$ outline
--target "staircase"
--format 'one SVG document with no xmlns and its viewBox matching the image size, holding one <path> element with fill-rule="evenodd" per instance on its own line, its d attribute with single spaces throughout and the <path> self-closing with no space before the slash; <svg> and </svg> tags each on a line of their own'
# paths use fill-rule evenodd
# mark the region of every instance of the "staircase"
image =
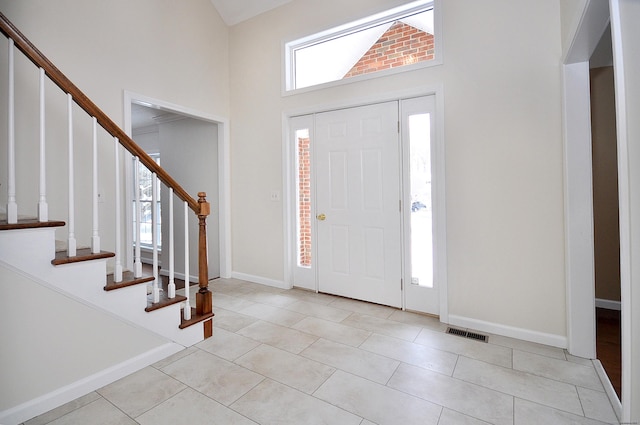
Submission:
<svg viewBox="0 0 640 425">
<path fill-rule="evenodd" d="M 100 310 L 109 312 L 184 346 L 189 346 L 212 335 L 212 295 L 208 288 L 206 221 L 210 208 L 205 193 L 198 193 L 197 199 L 191 196 L 61 72 L 0 12 L 0 30 L 7 38 L 9 58 L 0 62 L 8 65 L 8 81 L 0 83 L 7 84 L 8 104 L 6 166 L 8 173 L 6 217 L 0 217 L 0 262 Z M 124 258 L 122 244 L 126 230 L 122 223 L 129 201 L 120 192 L 127 164 L 134 159 L 143 164 L 154 175 L 154 184 L 164 184 L 170 191 L 172 208 L 174 197 L 185 206 L 185 269 L 181 271 L 189 282 L 189 269 L 188 221 L 196 220 L 199 227 L 198 247 L 195 256 L 198 260 L 198 287 L 193 308 L 188 288 L 184 295 L 176 295 L 173 264 L 168 266 L 170 273 L 168 290 L 163 290 L 157 271 L 147 275 L 142 272 L 139 244 L 135 250 L 135 258 Z M 40 88 L 40 112 L 32 118 L 33 126 L 40 126 L 39 152 L 32 152 L 33 158 L 28 160 L 16 156 L 16 127 L 25 124 L 15 123 L 14 53 L 20 53 L 39 69 L 40 79 L 20 83 Z M 88 118 L 93 121 L 93 158 L 80 158 L 91 165 L 92 175 L 86 175 L 75 169 L 78 159 L 74 151 L 80 143 L 90 144 L 91 140 L 74 140 L 79 133 L 73 121 Z M 46 177 L 52 175 L 68 174 L 68 207 L 66 215 L 56 220 L 49 219 L 49 209 L 58 213 L 65 208 L 47 196 L 47 187 L 61 184 Z M 68 142 L 46 140 L 45 111 L 53 116 L 68 115 Z M 68 110 L 50 112 L 45 99 L 45 77 L 54 83 L 68 99 Z M 68 169 L 65 174 L 56 169 L 54 173 L 46 169 L 48 151 L 59 149 L 60 145 L 68 147 Z M 24 195 L 16 193 L 16 187 L 25 187 L 24 182 L 16 183 L 16 168 L 24 167 L 26 163 L 40 178 L 38 189 L 28 188 Z M 115 164 L 100 161 L 98 141 L 106 136 L 113 140 Z M 115 204 L 98 208 L 99 196 L 97 188 L 113 184 L 116 188 Z M 77 209 L 91 216 L 92 227 L 90 235 L 76 233 Z M 114 167 L 115 181 L 106 181 L 99 179 L 98 167 Z M 67 250 L 56 252 L 56 233 L 65 233 Z M 114 215 L 107 219 L 99 217 L 109 225 L 99 228 L 98 212 L 106 209 Z M 25 206 L 37 205 L 37 216 L 21 217 L 33 213 L 16 202 L 25 198 Z M 100 236 L 109 233 L 110 251 L 101 249 Z M 171 217 L 171 235 L 163 238 L 173 255 L 173 221 Z M 93 187 L 92 195 L 87 198 L 77 187 Z M 157 249 L 154 242 L 154 262 L 152 270 L 158 270 Z M 89 247 L 79 248 L 76 240 L 90 241 Z M 78 107 L 88 116 L 77 118 Z M 37 199 L 27 199 L 33 192 L 39 192 Z M 156 229 L 157 218 L 154 213 L 152 228 Z M 138 223 L 137 240 L 141 240 Z M 132 265 L 131 270 L 124 270 L 127 264 Z M 141 208 L 136 199 L 137 211 Z M 75 204 L 84 205 L 80 210 Z"/>
<path fill-rule="evenodd" d="M 97 254 L 91 254 L 89 249 L 79 249 L 76 257 L 67 257 L 65 252 L 55 252 L 55 228 L 65 223 L 54 221 L 34 226 L 33 220 L 20 220 L 15 229 L 0 220 L 0 261 L 31 277 L 98 309 L 106 311 L 134 324 L 145 328 L 185 347 L 191 346 L 203 339 L 202 321 L 207 319 L 198 317 L 193 310 L 192 319 L 188 321 L 184 319 L 183 310 L 186 296 L 177 295 L 171 299 L 167 298 L 166 291 L 162 291 L 160 301 L 154 304 L 152 297 L 147 294 L 148 290 L 147 284 L 154 279 L 152 275 L 145 275 L 136 279 L 130 271 L 121 282 L 113 283 L 113 273 L 107 274 L 107 259 L 114 257 L 113 253 L 103 251 Z M 201 326 L 193 326 L 197 322 Z"/>
</svg>

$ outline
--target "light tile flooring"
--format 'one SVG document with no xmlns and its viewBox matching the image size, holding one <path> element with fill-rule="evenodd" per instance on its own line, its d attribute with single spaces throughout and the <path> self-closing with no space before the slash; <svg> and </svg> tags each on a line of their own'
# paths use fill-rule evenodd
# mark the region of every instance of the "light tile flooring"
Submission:
<svg viewBox="0 0 640 425">
<path fill-rule="evenodd" d="M 387 307 L 297 289 L 286 291 L 237 280 L 220 279 L 212 282 L 215 309 L 214 336 L 173 356 L 30 421 L 24 424 L 243 424 L 419 425 L 484 424 L 514 425 L 537 424 L 616 424 L 617 420 L 592 363 L 569 355 L 562 349 L 491 335 L 486 343 L 445 334 L 446 326 L 432 318 Z"/>
</svg>

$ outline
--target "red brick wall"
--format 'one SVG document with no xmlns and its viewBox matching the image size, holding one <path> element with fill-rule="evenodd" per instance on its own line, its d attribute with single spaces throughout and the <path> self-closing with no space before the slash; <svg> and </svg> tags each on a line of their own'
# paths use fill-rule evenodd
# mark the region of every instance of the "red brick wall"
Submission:
<svg viewBox="0 0 640 425">
<path fill-rule="evenodd" d="M 298 261 L 300 266 L 311 267 L 311 191 L 310 168 L 310 138 L 298 138 L 298 178 L 299 182 L 298 193 L 299 223 L 299 256 Z"/>
<path fill-rule="evenodd" d="M 346 78 L 419 62 L 434 59 L 434 37 L 435 36 L 398 21 L 394 23 L 343 78 Z"/>
</svg>

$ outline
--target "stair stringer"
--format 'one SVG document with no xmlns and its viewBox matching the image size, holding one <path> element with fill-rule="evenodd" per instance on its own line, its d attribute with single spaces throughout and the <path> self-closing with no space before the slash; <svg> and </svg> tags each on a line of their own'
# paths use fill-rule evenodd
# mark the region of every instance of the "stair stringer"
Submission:
<svg viewBox="0 0 640 425">
<path fill-rule="evenodd" d="M 49 228 L 9 230 L 0 232 L 0 259 L 24 273 L 63 291 L 73 297 L 102 310 L 118 316 L 136 326 L 140 326 L 186 347 L 196 344 L 204 339 L 203 323 L 199 323 L 184 329 L 179 329 L 181 315 L 179 303 L 149 312 L 144 311 L 147 305 L 146 285 L 137 285 L 107 292 L 103 289 L 106 283 L 106 259 L 101 259 L 55 266 L 50 263 L 55 256 L 55 228 Z"/>
</svg>

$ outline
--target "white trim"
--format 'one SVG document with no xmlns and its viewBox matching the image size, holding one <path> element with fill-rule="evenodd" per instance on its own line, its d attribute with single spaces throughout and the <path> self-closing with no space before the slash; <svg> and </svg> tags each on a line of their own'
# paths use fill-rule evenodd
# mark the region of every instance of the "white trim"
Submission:
<svg viewBox="0 0 640 425">
<path fill-rule="evenodd" d="M 169 275 L 169 270 L 164 268 L 159 269 L 159 275 L 168 277 Z M 192 284 L 197 283 L 199 278 L 196 274 L 196 276 L 190 274 L 190 278 L 189 280 L 190 284 Z M 183 273 L 175 272 L 174 270 L 174 278 L 185 280 L 185 274 Z"/>
<path fill-rule="evenodd" d="M 294 108 L 289 110 L 285 110 L 283 114 L 287 119 L 291 117 L 327 112 L 342 109 L 352 108 L 391 101 L 396 101 L 408 98 L 432 95 L 436 95 L 437 107 L 441 106 L 438 101 L 438 96 L 442 97 L 444 89 L 443 83 L 435 83 L 433 84 L 423 85 L 405 89 L 355 96 L 338 100 L 327 102 L 311 104 L 307 106 Z"/>
<path fill-rule="evenodd" d="M 294 256 L 297 251 L 294 249 L 295 241 L 296 228 L 293 221 L 295 217 L 295 205 L 297 205 L 295 198 L 296 190 L 295 183 L 292 179 L 293 173 L 297 171 L 292 163 L 295 153 L 295 149 L 290 142 L 290 133 L 291 129 L 288 116 L 284 112 L 281 116 L 282 134 L 282 177 L 283 197 L 282 201 L 283 209 L 283 229 L 284 245 L 283 284 L 289 287 L 293 286 L 294 267 L 296 267 Z"/>
<path fill-rule="evenodd" d="M 630 210 L 631 196 L 629 177 L 628 126 L 627 122 L 625 74 L 620 23 L 621 17 L 619 0 L 609 0 L 607 9 L 607 2 L 588 0 L 584 7 L 584 12 L 573 34 L 571 45 L 565 56 L 565 63 L 582 61 L 587 62 L 596 46 L 607 21 L 611 23 L 615 86 L 618 163 L 618 180 L 620 232 L 621 307 L 622 311 L 621 322 L 622 357 L 622 386 L 621 417 L 623 422 L 631 422 L 632 402 L 632 381 L 637 375 L 632 377 L 633 365 L 631 345 L 633 337 L 632 330 L 632 318 L 630 312 L 632 307 L 631 274 L 632 259 L 631 254 L 631 214 Z M 576 334 L 596 325 L 588 321 L 580 320 L 573 315 L 572 306 L 584 310 L 590 309 L 589 300 L 574 299 L 575 292 L 570 292 L 573 283 L 568 278 L 573 276 L 568 269 L 567 289 L 567 308 L 569 316 L 568 333 L 571 342 L 577 339 Z M 566 115 L 564 125 L 577 125 L 578 121 L 571 122 Z M 576 224 L 568 216 L 566 224 L 567 228 Z M 576 231 L 593 231 L 585 227 L 576 226 Z M 565 153 L 565 161 L 571 158 Z M 566 252 L 570 253 L 573 249 L 568 248 Z M 589 116 L 581 120 L 591 120 Z M 565 78 L 565 85 L 570 81 Z M 567 262 L 567 269 L 571 266 Z M 592 341 L 595 345 L 595 336 Z"/>
<path fill-rule="evenodd" d="M 596 298 L 595 301 L 595 307 L 604 309 L 621 311 L 621 301 L 617 301 L 602 299 Z"/>
<path fill-rule="evenodd" d="M 402 179 L 403 200 L 405 207 L 402 213 L 404 245 L 403 256 L 403 275 L 405 284 L 403 286 L 403 309 L 435 315 L 439 317 L 442 322 L 446 322 L 448 314 L 448 306 L 440 300 L 440 283 L 447 280 L 446 233 L 446 195 L 445 148 L 439 121 L 442 110 L 438 110 L 438 96 L 434 94 L 429 96 L 414 97 L 409 99 L 402 99 L 399 103 L 400 111 L 403 164 Z M 431 113 L 431 153 L 432 191 L 432 234 L 433 255 L 432 259 L 434 288 L 420 288 L 411 284 L 411 253 L 410 234 L 411 212 L 409 207 L 411 203 L 410 196 L 410 170 L 409 162 L 410 150 L 408 136 L 408 116 L 418 113 Z"/>
<path fill-rule="evenodd" d="M 307 106 L 284 111 L 282 115 L 283 158 L 285 166 L 283 167 L 284 195 L 284 236 L 285 280 L 283 284 L 286 289 L 292 287 L 291 280 L 294 265 L 293 258 L 292 236 L 295 231 L 295 225 L 291 212 L 295 182 L 291 180 L 293 176 L 290 161 L 293 156 L 290 145 L 289 134 L 290 130 L 288 120 L 293 117 L 367 105 L 416 97 L 434 95 L 436 104 L 436 136 L 438 145 L 442 147 L 442 151 L 437 153 L 439 161 L 442 161 L 443 166 L 439 168 L 441 184 L 445 185 L 446 167 L 446 150 L 444 134 L 445 127 L 444 110 L 444 86 L 441 82 L 406 89 L 373 94 L 359 97 L 354 97 L 334 102 L 314 104 Z M 437 230 L 439 247 L 445 254 L 444 258 L 439 258 L 440 268 L 440 282 L 439 295 L 440 321 L 447 324 L 449 319 L 448 298 L 448 263 L 446 257 L 446 200 L 441 211 L 442 217 L 438 218 L 439 226 Z M 445 192 L 445 188 L 436 188 Z M 442 194 L 443 199 L 447 196 Z M 312 207 L 312 216 L 314 211 Z"/>
<path fill-rule="evenodd" d="M 567 348 L 567 337 L 560 335 L 552 334 L 521 328 L 465 317 L 451 314 L 448 323 L 455 326 L 462 327 L 503 336 L 536 343 L 547 345 L 560 348 Z"/>
<path fill-rule="evenodd" d="M 595 359 L 591 361 L 592 363 L 608 397 L 614 411 L 617 417 L 618 421 L 621 421 L 622 413 L 622 407 L 621 403 L 613 386 L 602 364 L 599 360 Z"/>
<path fill-rule="evenodd" d="M 221 277 L 231 277 L 231 225 L 230 220 L 231 216 L 230 203 L 231 196 L 230 191 L 230 149 L 229 120 L 223 117 L 209 114 L 200 111 L 124 90 L 124 129 L 126 134 L 131 136 L 131 104 L 135 103 L 158 107 L 162 110 L 173 112 L 200 120 L 212 122 L 218 124 L 218 158 L 219 192 L 218 199 L 213 201 L 219 206 L 219 236 L 220 270 Z M 124 210 L 130 215 L 126 217 L 126 246 L 128 251 L 132 245 L 132 235 L 130 211 L 128 207 Z M 126 173 L 127 201 L 126 206 L 131 204 L 130 173 Z M 127 263 L 132 256 L 127 250 Z M 127 268 L 131 269 L 128 264 Z"/>
<path fill-rule="evenodd" d="M 632 288 L 632 268 L 633 260 L 631 252 L 631 199 L 628 128 L 625 70 L 623 55 L 621 24 L 621 14 L 619 0 L 610 0 L 610 14 L 614 69 L 618 164 L 619 221 L 620 235 L 620 268 L 621 290 L 621 338 L 622 360 L 622 415 L 622 421 L 630 422 L 632 418 L 632 409 L 640 411 L 639 407 L 631 405 L 639 402 L 636 394 L 632 399 L 632 380 L 640 376 L 638 372 L 633 370 L 633 366 L 638 364 L 637 358 L 632 360 L 633 328 L 632 316 L 631 312 L 633 307 Z"/>
<path fill-rule="evenodd" d="M 595 358 L 595 279 L 593 213 L 591 126 L 589 72 L 589 62 L 580 62 L 563 66 L 563 110 L 564 132 L 563 136 L 564 166 L 565 260 L 568 351 L 573 355 L 585 358 Z"/>
<path fill-rule="evenodd" d="M 231 169 L 230 128 L 228 120 L 221 120 L 218 126 L 218 166 L 219 196 L 218 200 L 219 204 L 219 230 L 220 264 L 220 277 L 227 278 L 231 277 L 232 269 L 231 216 Z"/>
<path fill-rule="evenodd" d="M 231 277 L 232 278 L 273 287 L 284 289 L 291 289 L 293 287 L 283 281 L 268 278 L 239 272 L 232 272 Z"/>
<path fill-rule="evenodd" d="M 442 254 L 435 258 L 437 266 L 438 274 L 437 278 L 439 282 L 439 306 L 440 312 L 439 317 L 441 322 L 445 323 L 449 323 L 448 292 L 448 283 L 447 228 L 446 175 L 446 141 L 444 133 L 445 129 L 444 87 L 441 84 L 436 90 L 435 94 L 436 146 L 436 161 L 440 164 L 437 168 L 437 198 L 441 204 L 438 208 L 436 222 L 437 251 L 433 255 Z"/>
<path fill-rule="evenodd" d="M 184 349 L 181 345 L 174 343 L 165 343 L 164 345 L 157 347 L 146 352 L 65 386 L 9 409 L 0 412 L 0 423 L 7 425 L 19 424 L 87 394 L 157 362 Z"/>
<path fill-rule="evenodd" d="M 563 63 L 568 64 L 579 62 L 588 61 L 596 48 L 601 38 L 609 23 L 609 5 L 604 1 L 587 0 L 583 13 L 572 33 L 571 42 L 563 56 Z"/>
</svg>

